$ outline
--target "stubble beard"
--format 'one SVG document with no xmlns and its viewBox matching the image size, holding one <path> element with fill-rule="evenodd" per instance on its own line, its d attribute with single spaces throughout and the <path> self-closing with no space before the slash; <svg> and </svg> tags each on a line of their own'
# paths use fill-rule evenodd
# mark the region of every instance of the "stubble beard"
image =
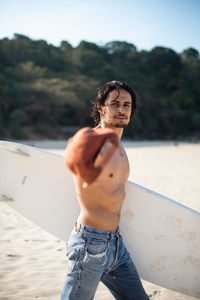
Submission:
<svg viewBox="0 0 200 300">
<path fill-rule="evenodd" d="M 124 128 L 129 124 L 121 123 L 110 123 L 111 128 L 112 127 L 119 128 Z"/>
<path fill-rule="evenodd" d="M 124 128 L 128 125 L 130 120 L 126 123 L 120 123 L 122 122 L 119 123 L 115 122 L 117 123 L 111 122 L 109 123 L 108 121 L 108 125 L 114 128 Z M 101 123 L 102 121 L 105 117 L 105 111 L 101 116 Z"/>
</svg>

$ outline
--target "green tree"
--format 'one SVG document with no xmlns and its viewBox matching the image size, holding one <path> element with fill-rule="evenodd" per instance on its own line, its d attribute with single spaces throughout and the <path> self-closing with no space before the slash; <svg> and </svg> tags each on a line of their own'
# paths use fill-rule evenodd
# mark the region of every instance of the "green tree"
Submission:
<svg viewBox="0 0 200 300">
<path fill-rule="evenodd" d="M 187 48 L 189 49 L 185 49 L 181 55 L 183 58 L 187 58 L 195 60 L 198 60 L 199 58 L 199 53 L 196 49 L 192 48 Z"/>
<path fill-rule="evenodd" d="M 0 137 L 8 137 L 21 138 L 29 132 L 36 132 L 43 136 L 56 137 L 63 126 L 94 126 L 90 117 L 91 102 L 96 96 L 97 88 L 103 85 L 106 81 L 115 80 L 127 81 L 136 91 L 139 101 L 139 107 L 137 116 L 131 122 L 125 134 L 132 138 L 180 138 L 196 136 L 198 138 L 200 134 L 200 67 L 199 52 L 193 48 L 189 48 L 178 54 L 171 49 L 163 47 L 156 47 L 149 51 L 138 51 L 133 44 L 122 41 L 112 41 L 101 46 L 83 40 L 75 49 L 66 41 L 62 41 L 58 48 L 42 40 L 33 40 L 28 37 L 16 33 L 12 39 L 5 38 L 0 41 Z"/>
</svg>

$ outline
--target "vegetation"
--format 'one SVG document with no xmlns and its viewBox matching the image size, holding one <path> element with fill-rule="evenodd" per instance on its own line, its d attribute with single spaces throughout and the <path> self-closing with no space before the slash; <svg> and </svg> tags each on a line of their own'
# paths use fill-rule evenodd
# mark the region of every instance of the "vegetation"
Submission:
<svg viewBox="0 0 200 300">
<path fill-rule="evenodd" d="M 150 51 L 137 51 L 135 45 L 121 41 L 114 41 L 101 46 L 83 40 L 75 49 L 66 41 L 62 41 L 59 47 L 48 44 L 43 40 L 33 40 L 23 35 L 15 34 L 13 39 L 3 38 L 0 42 L 0 138 L 28 139 L 34 135 L 43 137 L 56 138 L 66 138 L 67 128 L 87 126 L 94 126 L 90 117 L 91 101 L 95 98 L 97 89 L 106 82 L 112 80 L 118 80 L 127 81 L 136 91 L 139 101 L 139 109 L 137 114 L 133 119 L 125 132 L 127 137 L 138 139 L 178 139 L 191 138 L 200 139 L 200 59 L 198 51 L 192 48 L 187 49 L 179 54 L 171 49 L 157 46 Z"/>
</svg>

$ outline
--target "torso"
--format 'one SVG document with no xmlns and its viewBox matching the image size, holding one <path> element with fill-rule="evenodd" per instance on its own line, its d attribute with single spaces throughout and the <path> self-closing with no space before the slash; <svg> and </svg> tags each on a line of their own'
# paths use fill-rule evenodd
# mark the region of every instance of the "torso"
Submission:
<svg viewBox="0 0 200 300">
<path fill-rule="evenodd" d="M 76 190 L 81 210 L 81 212 L 76 223 L 103 230 L 114 230 L 119 226 L 121 208 L 125 197 L 125 184 L 128 178 L 129 174 L 129 165 L 127 156 L 121 144 L 120 146 L 106 165 L 97 178 L 94 182 L 85 188 L 83 186 L 83 182 L 76 176 Z M 94 165 L 98 166 L 110 146 L 110 142 L 106 142 L 102 148 L 95 161 Z"/>
</svg>

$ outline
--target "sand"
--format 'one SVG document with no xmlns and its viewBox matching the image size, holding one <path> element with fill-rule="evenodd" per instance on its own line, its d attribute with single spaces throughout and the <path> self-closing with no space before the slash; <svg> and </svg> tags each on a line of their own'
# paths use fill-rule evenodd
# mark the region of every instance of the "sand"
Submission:
<svg viewBox="0 0 200 300">
<path fill-rule="evenodd" d="M 47 300 L 54 300 L 59 299 L 64 280 L 67 263 L 65 256 L 65 243 L 52 236 L 38 227 L 10 208 L 4 203 L 0 203 L 0 300 L 30 300 L 34 299 Z M 199 183 L 200 173 L 200 144 L 175 144 L 172 142 L 165 143 L 157 142 L 143 142 L 138 143 L 126 142 L 125 144 L 131 167 L 130 179 L 137 183 L 159 192 L 194 209 L 200 211 L 200 187 Z M 196 299 L 176 293 L 143 281 L 144 286 L 151 299 L 172 300 L 187 300 Z M 31 142 L 32 145 L 47 149 L 53 152 L 62 153 L 66 143 L 62 141 L 46 141 L 44 142 Z M 94 298 L 97 300 L 103 300 L 114 299 L 107 289 L 100 283 Z"/>
</svg>

